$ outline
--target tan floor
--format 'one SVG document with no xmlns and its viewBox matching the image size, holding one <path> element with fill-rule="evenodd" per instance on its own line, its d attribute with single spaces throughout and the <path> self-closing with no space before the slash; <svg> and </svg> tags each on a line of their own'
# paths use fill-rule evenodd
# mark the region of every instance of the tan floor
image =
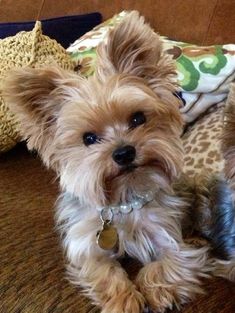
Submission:
<svg viewBox="0 0 235 313">
<path fill-rule="evenodd" d="M 46 170 L 37 157 L 29 154 L 22 145 L 4 155 L 0 156 L 0 313 L 93 313 L 98 311 L 90 305 L 88 300 L 83 297 L 76 288 L 69 284 L 65 278 L 64 263 L 58 236 L 54 229 L 53 215 L 54 211 L 53 207 L 58 191 L 57 183 L 54 179 L 53 173 Z M 208 291 L 207 295 L 198 297 L 194 302 L 186 306 L 181 312 L 186 313 L 230 313 L 235 312 L 235 286 L 219 279 L 208 282 L 206 287 Z M 126 261 L 125 264 L 131 273 L 135 272 L 136 266 L 132 261 Z"/>
</svg>

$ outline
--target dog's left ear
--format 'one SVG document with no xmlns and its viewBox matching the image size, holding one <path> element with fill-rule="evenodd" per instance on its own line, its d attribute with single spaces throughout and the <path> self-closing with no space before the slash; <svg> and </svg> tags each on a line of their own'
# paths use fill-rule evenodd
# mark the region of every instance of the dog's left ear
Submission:
<svg viewBox="0 0 235 313">
<path fill-rule="evenodd" d="M 55 148 L 53 144 L 56 131 L 57 119 L 60 111 L 66 102 L 65 99 L 67 92 L 68 94 L 72 86 L 77 86 L 79 82 L 77 75 L 68 72 L 57 67 L 43 68 L 21 68 L 15 69 L 9 72 L 2 85 L 2 93 L 5 101 L 11 112 L 15 117 L 19 124 L 19 129 L 22 139 L 28 140 L 27 141 L 28 148 L 37 150 L 41 156 L 44 162 L 48 166 L 52 166 L 52 162 Z"/>
<path fill-rule="evenodd" d="M 154 84 L 165 85 L 174 83 L 176 74 L 175 67 L 172 61 L 167 56 L 163 54 L 161 41 L 159 35 L 156 34 L 145 21 L 143 17 L 136 11 L 131 11 L 122 21 L 122 22 L 109 32 L 107 41 L 99 45 L 97 49 L 98 56 L 97 61 L 96 75 L 100 81 L 105 82 L 111 75 L 125 73 L 129 75 L 137 76 L 146 79 L 154 88 Z"/>
</svg>

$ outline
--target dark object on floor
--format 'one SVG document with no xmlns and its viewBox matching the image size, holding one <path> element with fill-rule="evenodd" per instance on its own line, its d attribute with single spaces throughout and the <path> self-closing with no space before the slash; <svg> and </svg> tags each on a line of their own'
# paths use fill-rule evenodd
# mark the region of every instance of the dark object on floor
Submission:
<svg viewBox="0 0 235 313">
<path fill-rule="evenodd" d="M 213 253 L 219 258 L 228 260 L 235 256 L 235 210 L 232 198 L 232 192 L 226 181 L 221 178 L 211 176 L 200 185 L 196 188 L 197 198 L 195 207 L 197 208 L 195 212 L 196 229 L 199 230 L 204 238 L 208 239 L 211 244 Z"/>
<path fill-rule="evenodd" d="M 185 198 L 188 205 L 185 209 L 185 218 L 182 224 L 184 227 L 184 234 L 187 238 L 190 234 L 197 237 L 206 239 L 211 245 L 213 255 L 224 260 L 229 260 L 235 257 L 235 208 L 232 196 L 232 191 L 225 179 L 216 175 L 212 175 L 208 173 L 204 173 L 191 179 L 186 176 L 182 176 L 181 180 L 175 185 L 175 190 L 180 197 Z"/>
<path fill-rule="evenodd" d="M 212 244 L 215 252 L 218 256 L 226 259 L 230 259 L 231 257 L 235 257 L 235 210 L 234 205 L 232 199 L 232 193 L 226 182 L 218 179 L 217 183 L 211 186 L 211 193 L 213 196 L 212 200 L 213 209 L 212 230 L 208 237 Z"/>
</svg>

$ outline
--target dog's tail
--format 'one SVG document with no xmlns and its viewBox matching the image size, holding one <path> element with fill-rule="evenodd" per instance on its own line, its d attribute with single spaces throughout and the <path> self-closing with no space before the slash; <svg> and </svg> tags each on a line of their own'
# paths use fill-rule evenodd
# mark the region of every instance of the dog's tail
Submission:
<svg viewBox="0 0 235 313">
<path fill-rule="evenodd" d="M 235 83 L 230 85 L 231 86 L 226 105 L 225 109 L 224 124 L 222 136 L 222 151 L 224 158 L 225 161 L 224 172 L 225 177 L 228 181 L 232 190 L 234 191 L 234 198 L 235 196 Z"/>
</svg>

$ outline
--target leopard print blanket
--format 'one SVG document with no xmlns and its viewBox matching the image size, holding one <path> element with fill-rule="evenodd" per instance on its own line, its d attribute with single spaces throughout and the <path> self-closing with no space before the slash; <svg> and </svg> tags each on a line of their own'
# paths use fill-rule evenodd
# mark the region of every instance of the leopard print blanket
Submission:
<svg viewBox="0 0 235 313">
<path fill-rule="evenodd" d="M 223 171 L 224 162 L 220 150 L 220 139 L 222 131 L 223 121 L 223 115 L 225 104 L 221 103 L 220 105 L 215 107 L 194 124 L 190 126 L 182 137 L 184 147 L 185 151 L 184 166 L 184 172 L 191 177 L 199 174 L 200 175 L 206 173 L 204 172 L 217 174 Z"/>
</svg>

